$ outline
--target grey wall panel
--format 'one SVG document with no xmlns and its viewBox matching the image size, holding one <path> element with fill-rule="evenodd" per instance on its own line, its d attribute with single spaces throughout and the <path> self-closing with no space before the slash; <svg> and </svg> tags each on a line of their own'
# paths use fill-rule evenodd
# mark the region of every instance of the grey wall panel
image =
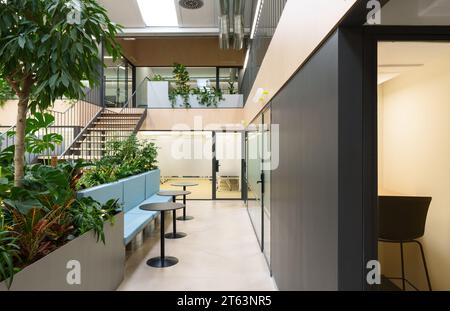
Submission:
<svg viewBox="0 0 450 311">
<path fill-rule="evenodd" d="M 273 100 L 272 109 L 273 124 L 280 124 L 280 166 L 273 172 L 272 179 L 272 267 L 274 278 L 280 290 L 338 290 L 338 37 L 337 32 L 325 43 Z"/>
</svg>

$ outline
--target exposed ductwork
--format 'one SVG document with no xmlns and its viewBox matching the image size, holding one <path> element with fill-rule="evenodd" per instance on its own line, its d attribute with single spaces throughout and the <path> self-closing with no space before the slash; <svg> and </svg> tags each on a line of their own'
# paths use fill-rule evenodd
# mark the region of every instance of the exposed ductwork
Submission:
<svg viewBox="0 0 450 311">
<path fill-rule="evenodd" d="M 219 0 L 220 6 L 219 27 L 220 49 L 230 49 L 230 44 L 232 38 L 233 40 L 233 48 L 239 50 L 244 48 L 244 39 L 245 33 L 244 26 L 244 22 L 245 0 Z M 233 33 L 230 32 L 231 25 L 233 25 Z"/>
<path fill-rule="evenodd" d="M 230 8 L 230 0 L 220 0 L 220 6 L 219 27 L 219 40 L 220 48 L 223 49 L 229 49 L 230 47 L 230 14 L 229 16 Z"/>
<path fill-rule="evenodd" d="M 244 47 L 244 37 L 245 33 L 244 28 L 244 19 L 245 1 L 243 0 L 234 0 L 234 12 L 233 16 L 234 22 L 234 41 L 233 45 L 234 49 L 239 50 L 243 49 Z"/>
</svg>

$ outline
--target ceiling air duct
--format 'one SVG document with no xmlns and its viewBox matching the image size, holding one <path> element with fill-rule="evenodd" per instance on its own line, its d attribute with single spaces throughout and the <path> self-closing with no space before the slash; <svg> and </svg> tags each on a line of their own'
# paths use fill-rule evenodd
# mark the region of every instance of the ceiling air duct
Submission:
<svg viewBox="0 0 450 311">
<path fill-rule="evenodd" d="M 198 9 L 202 8 L 204 4 L 202 0 L 180 0 L 179 3 L 180 6 L 186 9 L 192 9 L 190 10 Z"/>
<path fill-rule="evenodd" d="M 219 27 L 219 40 L 220 48 L 223 49 L 229 49 L 230 47 L 230 21 L 229 14 L 230 4 L 230 0 L 220 0 L 220 6 Z"/>
<path fill-rule="evenodd" d="M 234 28 L 234 42 L 233 46 L 235 50 L 240 50 L 244 48 L 244 19 L 245 1 L 243 0 L 234 0 L 234 12 L 233 16 Z"/>
</svg>

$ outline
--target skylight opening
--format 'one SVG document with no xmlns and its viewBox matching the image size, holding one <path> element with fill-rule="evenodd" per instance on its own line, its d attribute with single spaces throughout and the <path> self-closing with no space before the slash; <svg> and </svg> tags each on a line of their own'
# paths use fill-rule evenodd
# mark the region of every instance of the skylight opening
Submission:
<svg viewBox="0 0 450 311">
<path fill-rule="evenodd" d="M 176 27 L 179 25 L 178 20 L 177 13 L 175 5 L 175 1 L 171 0 L 137 0 L 141 14 L 144 20 L 145 24 L 149 27 Z"/>
</svg>

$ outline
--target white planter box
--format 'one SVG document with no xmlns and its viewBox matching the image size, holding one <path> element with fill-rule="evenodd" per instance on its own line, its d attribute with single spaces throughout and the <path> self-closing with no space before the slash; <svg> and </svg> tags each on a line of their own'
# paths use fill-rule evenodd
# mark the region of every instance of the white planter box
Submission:
<svg viewBox="0 0 450 311">
<path fill-rule="evenodd" d="M 10 291 L 109 291 L 116 290 L 123 280 L 125 263 L 125 248 L 123 243 L 124 219 L 123 213 L 120 213 L 115 216 L 115 222 L 112 226 L 108 221 L 104 226 L 106 245 L 100 241 L 98 242 L 94 232 L 88 232 L 59 248 L 43 258 L 28 266 L 15 275 Z M 67 281 L 67 275 L 72 270 L 67 268 L 67 263 L 73 260 L 79 261 L 80 265 L 81 284 L 77 285 L 70 285 Z M 6 291 L 8 290 L 4 282 L 0 284 L 0 291 Z"/>
<path fill-rule="evenodd" d="M 149 108 L 166 108 L 171 107 L 171 102 L 169 99 L 169 81 L 148 81 L 147 88 L 147 103 Z"/>
</svg>

